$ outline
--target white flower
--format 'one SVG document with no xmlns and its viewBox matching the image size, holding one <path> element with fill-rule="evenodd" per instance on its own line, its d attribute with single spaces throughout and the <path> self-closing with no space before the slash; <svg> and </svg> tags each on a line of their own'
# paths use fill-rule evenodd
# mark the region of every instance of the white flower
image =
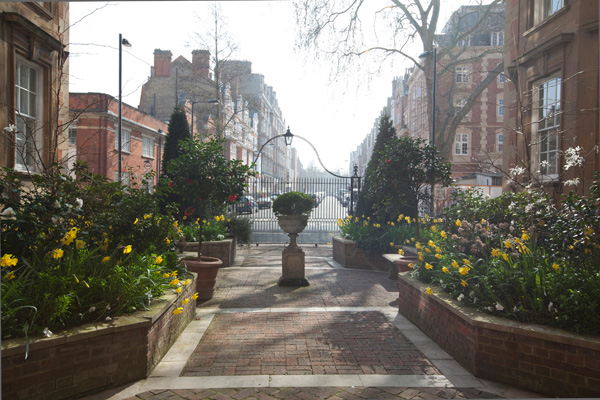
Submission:
<svg viewBox="0 0 600 400">
<path fill-rule="evenodd" d="M 106 308 L 106 310 L 111 310 L 111 309 L 110 305 L 107 305 Z"/>
<path fill-rule="evenodd" d="M 43 331 L 44 336 L 48 338 L 52 337 L 53 333 L 54 332 L 50 331 L 46 326 Z"/>
<path fill-rule="evenodd" d="M 565 161 L 564 170 L 568 170 L 570 167 L 577 166 L 582 166 L 584 162 L 584 158 L 579 154 L 582 149 L 579 145 L 576 147 L 565 150 L 565 157 L 566 155 Z"/>
<path fill-rule="evenodd" d="M 112 320 L 113 319 L 109 316 L 108 315 L 105 319 L 106 322 L 107 320 L 107 322 Z"/>
<path fill-rule="evenodd" d="M 221 240 L 225 239 L 225 236 L 221 234 L 220 234 L 218 235 L 217 236 L 217 240 Z"/>
<path fill-rule="evenodd" d="M 525 212 L 530 213 L 534 206 L 534 204 L 530 204 L 532 203 L 528 204 L 525 208 Z"/>
<path fill-rule="evenodd" d="M 564 186 L 577 186 L 580 182 L 579 178 L 573 178 L 575 179 L 568 180 L 564 182 Z"/>
<path fill-rule="evenodd" d="M 5 217 L 9 217 L 15 214 L 14 210 L 10 207 L 6 207 L 0 214 L 1 216 Z"/>
<path fill-rule="evenodd" d="M 88 311 L 89 312 L 91 313 L 92 312 L 96 311 L 96 307 L 95 306 L 91 306 Z"/>
<path fill-rule="evenodd" d="M 550 302 L 548 306 L 548 311 L 550 312 L 553 306 L 553 302 Z"/>
<path fill-rule="evenodd" d="M 496 310 L 501 311 L 505 310 L 504 309 L 504 308 L 498 301 L 495 306 Z"/>
<path fill-rule="evenodd" d="M 79 198 L 78 197 L 75 201 L 76 205 L 76 210 L 81 210 L 81 209 L 83 205 L 83 200 Z"/>
<path fill-rule="evenodd" d="M 57 200 L 55 200 L 54 205 L 54 207 L 59 208 L 61 207 L 61 205 L 59 201 Z"/>
<path fill-rule="evenodd" d="M 518 309 L 517 306 L 514 306 L 513 308 L 513 312 L 517 312 Z"/>
<path fill-rule="evenodd" d="M 17 131 L 17 129 L 15 125 L 13 124 L 9 124 L 9 126 L 4 128 L 4 132 L 5 131 L 9 133 L 12 133 Z"/>
<path fill-rule="evenodd" d="M 494 310 L 494 308 L 490 306 L 491 307 L 486 308 L 489 310 L 487 311 L 493 312 Z"/>
<path fill-rule="evenodd" d="M 464 294 L 461 293 L 457 298 L 458 301 L 462 301 L 465 297 Z"/>
<path fill-rule="evenodd" d="M 511 177 L 515 177 L 521 175 L 526 171 L 525 168 L 524 168 L 520 166 L 515 166 L 517 167 L 512 168 L 509 170 Z"/>
</svg>

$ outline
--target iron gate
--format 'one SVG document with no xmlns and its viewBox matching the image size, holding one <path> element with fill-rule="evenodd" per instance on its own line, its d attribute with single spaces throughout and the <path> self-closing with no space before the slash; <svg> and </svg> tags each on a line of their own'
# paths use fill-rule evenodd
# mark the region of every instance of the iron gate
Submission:
<svg viewBox="0 0 600 400">
<path fill-rule="evenodd" d="M 313 178 L 300 178 L 293 180 L 286 180 L 264 176 L 259 178 L 251 178 L 248 188 L 245 201 L 254 204 L 246 204 L 236 212 L 250 218 L 253 229 L 253 243 L 285 243 L 289 241 L 288 235 L 283 233 L 271 208 L 273 199 L 279 194 L 291 191 L 303 192 L 313 197 L 314 207 L 310 215 L 306 229 L 298 236 L 298 243 L 326 243 L 331 242 L 331 234 L 338 232 L 337 220 L 346 218 L 354 209 L 359 188 L 359 177 Z"/>
</svg>

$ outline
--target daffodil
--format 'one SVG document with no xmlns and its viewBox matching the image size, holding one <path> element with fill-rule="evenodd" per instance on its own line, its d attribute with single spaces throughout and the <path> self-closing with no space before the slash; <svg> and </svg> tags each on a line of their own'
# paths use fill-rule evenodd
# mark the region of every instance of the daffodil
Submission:
<svg viewBox="0 0 600 400">
<path fill-rule="evenodd" d="M 415 246 L 418 250 L 422 250 L 422 245 L 420 243 L 416 243 Z"/>
<path fill-rule="evenodd" d="M 9 281 L 15 278 L 16 277 L 14 273 L 14 271 L 12 271 L 8 272 L 8 273 L 4 275 L 4 279 L 9 280 Z"/>
<path fill-rule="evenodd" d="M 513 246 L 510 240 L 507 239 L 504 243 L 505 246 L 509 249 L 513 248 Z"/>
<path fill-rule="evenodd" d="M 552 265 L 552 268 L 557 272 L 561 271 L 560 270 L 560 266 L 559 265 L 555 263 L 555 264 Z"/>
<path fill-rule="evenodd" d="M 176 271 L 172 271 L 171 276 L 173 277 L 177 276 L 177 271 L 175 270 Z"/>
<path fill-rule="evenodd" d="M 461 280 L 461 285 L 464 287 L 468 286 L 468 284 L 465 280 Z"/>
<path fill-rule="evenodd" d="M 428 248 L 426 248 L 424 249 L 426 253 L 431 253 L 431 250 Z"/>
<path fill-rule="evenodd" d="M 198 296 L 198 293 L 197 292 L 193 294 L 191 298 L 194 300 L 197 300 Z"/>
<path fill-rule="evenodd" d="M 139 221 L 137 217 L 133 223 L 134 225 L 138 223 L 138 222 Z"/>
<path fill-rule="evenodd" d="M 460 274 L 463 275 L 467 275 L 469 271 L 469 267 L 468 266 L 464 266 L 458 269 Z"/>
<path fill-rule="evenodd" d="M 109 261 L 110 261 L 110 257 L 109 256 L 105 256 L 102 260 L 102 261 L 100 262 L 105 263 Z"/>
<path fill-rule="evenodd" d="M 448 268 L 444 266 L 442 269 L 443 272 L 447 274 L 448 272 L 449 274 L 449 270 Z"/>
<path fill-rule="evenodd" d="M 529 235 L 525 232 L 524 231 L 521 237 L 523 241 L 528 241 L 530 239 Z"/>
<path fill-rule="evenodd" d="M 435 256 L 436 258 L 441 259 L 442 257 L 442 255 L 438 253 L 436 253 Z"/>
<path fill-rule="evenodd" d="M 423 253 L 419 252 L 418 253 L 418 257 L 421 262 L 425 260 L 424 259 Z"/>
<path fill-rule="evenodd" d="M 78 277 L 74 274 L 73 273 L 73 277 L 76 283 L 79 283 L 79 281 Z"/>
<path fill-rule="evenodd" d="M 432 247 L 436 247 L 435 243 L 431 240 L 428 241 L 428 246 Z"/>
<path fill-rule="evenodd" d="M 157 256 L 155 259 L 154 264 L 158 264 L 157 265 L 162 263 L 163 259 L 162 256 Z"/>
<path fill-rule="evenodd" d="M 393 247 L 394 245 L 394 243 L 392 242 L 390 242 L 390 246 Z"/>
<path fill-rule="evenodd" d="M 434 267 L 430 264 L 429 263 L 425 263 L 425 268 L 428 270 L 432 270 L 433 268 Z"/>
<path fill-rule="evenodd" d="M 458 218 L 455 223 L 457 227 L 462 227 L 462 224 L 460 220 Z"/>
<path fill-rule="evenodd" d="M 436 225 L 432 225 L 431 228 L 431 229 L 434 233 L 437 232 L 437 228 Z"/>
<path fill-rule="evenodd" d="M 177 287 L 175 291 L 177 293 L 181 293 L 182 292 L 182 288 L 181 287 Z"/>
<path fill-rule="evenodd" d="M 409 263 L 408 265 L 411 269 L 414 268 L 414 263 Z"/>
<path fill-rule="evenodd" d="M 432 289 L 429 287 L 427 287 L 425 291 L 428 295 L 432 295 L 433 293 Z"/>
<path fill-rule="evenodd" d="M 405 254 L 403 249 L 399 249 L 398 252 L 399 255 L 404 255 Z"/>
<path fill-rule="evenodd" d="M 179 284 L 180 282 L 180 280 L 176 278 L 177 279 L 173 279 L 169 284 L 173 286 L 175 286 Z"/>
<path fill-rule="evenodd" d="M 123 254 L 127 254 L 131 252 L 132 251 L 132 247 L 131 245 L 127 245 L 123 250 Z"/>
<path fill-rule="evenodd" d="M 459 265 L 456 260 L 453 260 L 451 264 L 453 266 L 451 267 L 458 268 L 459 266 Z"/>
<path fill-rule="evenodd" d="M 184 285 L 186 285 L 186 286 L 190 284 L 191 284 L 192 280 L 188 278 L 188 279 L 185 280 Z"/>
<path fill-rule="evenodd" d="M 592 227 L 588 226 L 586 226 L 583 231 L 584 235 L 586 236 L 590 236 L 594 233 L 594 229 Z"/>
<path fill-rule="evenodd" d="M 440 235 L 442 238 L 446 238 L 447 236 L 447 235 L 445 231 L 441 231 L 440 234 Z"/>
<path fill-rule="evenodd" d="M 85 247 L 86 242 L 82 240 L 76 240 L 76 249 L 81 249 Z"/>
<path fill-rule="evenodd" d="M 183 307 L 180 307 L 176 308 L 173 312 L 173 314 L 177 315 L 182 313 L 183 311 Z"/>
<path fill-rule="evenodd" d="M 1 259 L 1 267 L 9 267 L 14 266 L 17 264 L 18 260 L 14 255 L 10 254 L 4 254 Z"/>
<path fill-rule="evenodd" d="M 506 253 L 502 253 L 502 257 L 507 263 L 509 260 L 509 258 L 507 254 Z"/>
<path fill-rule="evenodd" d="M 182 304 L 185 305 L 189 302 L 189 298 L 185 298 L 187 299 L 182 300 Z"/>
<path fill-rule="evenodd" d="M 62 258 L 64 254 L 64 251 L 62 249 L 58 248 L 54 250 L 53 249 L 52 256 L 55 260 L 56 259 Z"/>
</svg>

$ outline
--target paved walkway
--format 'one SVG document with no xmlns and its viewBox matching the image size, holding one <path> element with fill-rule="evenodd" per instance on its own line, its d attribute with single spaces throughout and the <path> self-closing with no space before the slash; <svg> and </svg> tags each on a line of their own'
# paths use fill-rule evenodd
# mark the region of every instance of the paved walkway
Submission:
<svg viewBox="0 0 600 400">
<path fill-rule="evenodd" d="M 239 249 L 235 264 L 219 272 L 217 289 L 213 299 L 198 304 L 197 315 L 153 372 L 148 379 L 94 396 L 89 399 L 347 399 L 444 399 L 467 398 L 532 398 L 541 396 L 474 377 L 409 321 L 397 313 L 397 285 L 385 272 L 345 269 L 331 259 L 331 246 L 304 246 L 306 257 L 306 276 L 311 286 L 300 288 L 284 288 L 277 285 L 281 270 L 281 246 L 262 246 Z"/>
</svg>

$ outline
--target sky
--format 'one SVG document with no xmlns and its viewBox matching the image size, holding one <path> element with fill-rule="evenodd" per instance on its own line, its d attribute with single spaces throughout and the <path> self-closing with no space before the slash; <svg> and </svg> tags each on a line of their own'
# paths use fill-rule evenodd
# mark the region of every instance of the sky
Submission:
<svg viewBox="0 0 600 400">
<path fill-rule="evenodd" d="M 264 75 L 266 83 L 274 88 L 283 116 L 292 133 L 303 137 L 312 143 L 327 169 L 344 173 L 348 171 L 350 155 L 368 134 L 391 94 L 393 77 L 402 75 L 409 62 L 399 59 L 392 63 L 386 62 L 378 75 L 369 79 L 361 75 L 344 75 L 335 80 L 331 78 L 331 65 L 327 62 L 314 60 L 313 54 L 295 50 L 297 36 L 293 1 L 220 1 L 229 36 L 236 42 L 239 50 L 231 59 L 252 61 L 252 72 Z M 210 3 L 205 1 L 131 1 L 118 3 L 92 2 L 70 2 L 70 92 L 99 92 L 118 96 L 118 45 L 120 33 L 133 45 L 124 49 L 122 62 L 123 102 L 138 107 L 140 100 L 141 86 L 149 79 L 154 49 L 171 50 L 174 60 L 181 55 L 191 61 L 192 50 L 203 48 L 196 38 L 208 21 Z M 292 144 L 298 149 L 300 159 L 305 167 L 319 164 L 314 151 L 299 139 Z M 453 0 L 443 17 L 464 2 Z M 382 8 L 390 2 L 383 0 L 372 0 L 372 5 Z M 368 63 L 377 62 L 377 55 L 363 58 Z M 413 52 L 417 55 L 423 50 L 416 45 Z"/>
</svg>

